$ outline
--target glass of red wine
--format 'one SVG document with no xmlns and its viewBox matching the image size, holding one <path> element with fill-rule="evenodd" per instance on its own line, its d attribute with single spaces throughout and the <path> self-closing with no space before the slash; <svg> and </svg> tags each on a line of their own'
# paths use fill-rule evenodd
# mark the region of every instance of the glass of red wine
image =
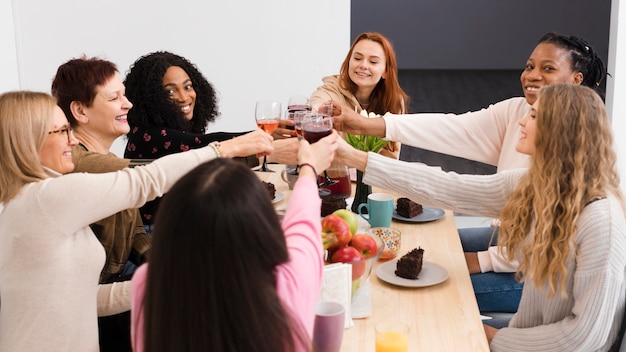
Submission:
<svg viewBox="0 0 626 352">
<path fill-rule="evenodd" d="M 324 114 L 311 114 L 311 116 L 304 119 L 302 123 L 302 128 L 303 138 L 312 144 L 332 133 L 332 124 L 333 122 L 332 117 Z M 330 179 L 326 170 L 324 172 L 324 181 L 317 185 L 320 187 L 319 192 L 320 196 L 326 196 L 330 194 L 330 190 L 322 188 L 324 186 L 330 186 L 336 184 L 338 181 Z"/>
<path fill-rule="evenodd" d="M 303 114 L 312 110 L 311 106 L 307 97 L 297 95 L 295 96 L 291 96 L 288 101 L 287 112 L 286 110 L 285 118 L 293 122 L 293 126 L 287 125 L 287 129 L 295 130 L 296 134 L 299 139 L 302 137 L 301 130 L 301 124 L 298 130 L 298 121 L 297 117 L 303 116 Z"/>
<path fill-rule="evenodd" d="M 302 124 L 304 120 L 308 116 L 310 116 L 310 112 L 305 110 L 300 110 L 302 111 L 296 111 L 293 113 L 293 117 L 294 127 L 298 140 L 302 139 L 303 135 L 302 130 Z"/>
<path fill-rule="evenodd" d="M 273 101 L 257 101 L 255 111 L 255 117 L 257 126 L 267 133 L 272 134 L 278 127 L 281 116 L 281 103 Z M 267 165 L 266 157 L 264 155 L 262 167 L 257 171 L 268 172 L 275 172 L 268 168 Z"/>
<path fill-rule="evenodd" d="M 289 119 L 293 119 L 293 113 L 297 111 L 311 111 L 312 109 L 308 98 L 299 95 L 297 96 L 291 96 L 288 101 L 287 111 L 289 115 Z"/>
</svg>

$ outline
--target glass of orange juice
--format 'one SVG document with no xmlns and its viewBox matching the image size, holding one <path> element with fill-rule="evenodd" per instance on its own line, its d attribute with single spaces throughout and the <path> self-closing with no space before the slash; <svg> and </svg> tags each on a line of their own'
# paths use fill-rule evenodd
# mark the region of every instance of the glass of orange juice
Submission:
<svg viewBox="0 0 626 352">
<path fill-rule="evenodd" d="M 408 325 L 399 321 L 391 320 L 383 321 L 376 325 L 376 329 L 375 352 L 408 352 L 408 341 L 409 329 Z"/>
</svg>

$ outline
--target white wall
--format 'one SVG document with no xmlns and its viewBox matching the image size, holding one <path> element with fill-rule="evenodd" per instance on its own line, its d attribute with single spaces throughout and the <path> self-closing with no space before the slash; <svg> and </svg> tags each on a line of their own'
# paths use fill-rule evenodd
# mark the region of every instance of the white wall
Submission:
<svg viewBox="0 0 626 352">
<path fill-rule="evenodd" d="M 2 49 L 0 53 L 0 73 L 2 78 L 0 80 L 0 92 L 17 89 L 19 88 L 18 69 L 15 37 L 13 15 L 11 0 L 0 0 L 0 46 Z"/>
<path fill-rule="evenodd" d="M 186 57 L 196 64 L 218 91 L 222 117 L 209 128 L 213 131 L 244 131 L 256 128 L 253 113 L 256 99 L 275 99 L 286 103 L 290 95 L 310 95 L 321 83 L 321 77 L 338 72 L 350 44 L 350 0 L 272 0 L 216 1 L 181 0 L 174 2 L 144 0 L 124 1 L 22 0 L 18 1 L 0 0 L 3 20 L 13 4 L 20 86 L 2 87 L 3 91 L 16 88 L 50 92 L 51 81 L 59 64 L 83 54 L 103 57 L 116 63 L 123 77 L 134 61 L 140 56 L 156 50 L 168 50 Z M 2 47 L 13 47 L 2 26 Z M 113 148 L 114 152 L 121 154 L 126 141 L 118 140 Z M 4 78 L 4 69 L 15 73 L 14 65 L 0 67 Z"/>
<path fill-rule="evenodd" d="M 607 108 L 612 120 L 612 123 L 615 136 L 618 155 L 618 164 L 622 181 L 622 189 L 626 194 L 626 139 L 625 141 L 626 131 L 626 92 L 626 6 L 619 6 L 619 1 L 613 0 L 612 3 L 609 51 L 608 70 L 612 77 L 607 78 L 607 94 L 606 98 Z"/>
<path fill-rule="evenodd" d="M 321 76 L 337 72 L 350 43 L 350 0 L 324 0 L 206 1 L 180 0 L 175 3 L 145 0 L 124 1 L 114 0 L 107 2 L 60 0 L 0 0 L 0 90 L 25 89 L 48 91 L 57 66 L 67 60 L 82 54 L 102 56 L 118 64 L 122 76 L 137 57 L 155 50 L 169 50 L 192 59 L 220 92 L 220 107 L 223 115 L 210 129 L 216 131 L 241 131 L 255 128 L 252 112 L 255 100 L 265 98 L 287 100 L 290 95 L 307 95 L 319 85 Z M 607 104 L 615 132 L 622 178 L 626 180 L 626 142 L 623 137 L 626 130 L 626 43 L 626 6 L 619 7 L 619 1 L 613 0 L 608 68 L 612 76 L 607 79 Z M 124 141 L 114 144 L 114 151 L 121 155 Z M 269 51 L 263 48 L 272 42 L 277 43 Z"/>
</svg>

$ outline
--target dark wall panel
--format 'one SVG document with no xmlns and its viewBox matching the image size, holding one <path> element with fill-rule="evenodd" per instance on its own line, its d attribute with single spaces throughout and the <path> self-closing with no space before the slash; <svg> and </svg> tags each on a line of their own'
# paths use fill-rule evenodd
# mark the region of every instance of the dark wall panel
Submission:
<svg viewBox="0 0 626 352">
<path fill-rule="evenodd" d="M 377 31 L 388 37 L 393 42 L 401 69 L 520 69 L 537 41 L 544 33 L 552 31 L 582 37 L 588 40 L 605 61 L 608 55 L 608 43 L 611 0 L 397 0 L 353 0 L 351 8 L 351 30 L 352 38 L 364 31 Z"/>
</svg>

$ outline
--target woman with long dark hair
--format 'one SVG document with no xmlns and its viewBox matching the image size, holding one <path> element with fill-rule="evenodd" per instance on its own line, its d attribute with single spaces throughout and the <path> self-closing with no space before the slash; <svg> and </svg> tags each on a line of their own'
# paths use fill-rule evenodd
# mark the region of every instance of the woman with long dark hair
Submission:
<svg viewBox="0 0 626 352">
<path fill-rule="evenodd" d="M 143 351 L 310 351 L 314 312 L 320 289 L 323 260 L 320 215 L 321 201 L 318 194 L 316 170 L 323 170 L 329 166 L 337 146 L 338 134 L 331 134 L 312 145 L 302 139 L 299 150 L 299 176 L 290 198 L 286 214 L 281 224 L 265 188 L 254 173 L 242 164 L 227 160 L 218 160 L 200 165 L 179 181 L 163 199 L 156 217 L 151 260 L 137 270 L 133 279 L 132 326 L 134 351 Z"/>
</svg>

